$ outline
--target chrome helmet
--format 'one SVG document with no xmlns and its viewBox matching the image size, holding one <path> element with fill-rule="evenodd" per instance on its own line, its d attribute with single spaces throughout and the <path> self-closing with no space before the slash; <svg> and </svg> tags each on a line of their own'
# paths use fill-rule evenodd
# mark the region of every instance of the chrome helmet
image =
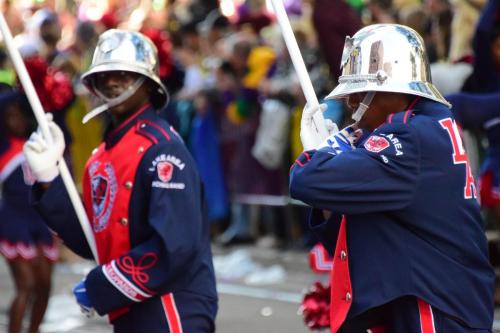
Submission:
<svg viewBox="0 0 500 333">
<path fill-rule="evenodd" d="M 360 30 L 352 37 L 346 37 L 341 63 L 342 74 L 339 78 L 339 83 L 336 87 L 326 98 L 336 99 L 341 98 L 353 93 L 366 92 L 389 92 L 404 93 L 424 97 L 441 103 L 451 108 L 451 106 L 432 83 L 431 74 L 423 40 L 416 31 L 404 25 L 392 24 L 374 24 Z"/>
<path fill-rule="evenodd" d="M 89 70 L 83 74 L 81 78 L 84 85 L 94 94 L 102 97 L 97 90 L 96 92 L 94 80 L 97 74 L 112 71 L 124 71 L 136 73 L 142 75 L 141 79 L 136 86 L 142 84 L 144 79 L 149 79 L 156 85 L 152 98 L 152 102 L 156 107 L 160 108 L 167 104 L 168 100 L 168 93 L 166 88 L 161 81 L 159 77 L 159 62 L 156 47 L 150 39 L 142 34 L 137 32 L 115 29 L 110 29 L 101 34 L 98 41 Z"/>
</svg>

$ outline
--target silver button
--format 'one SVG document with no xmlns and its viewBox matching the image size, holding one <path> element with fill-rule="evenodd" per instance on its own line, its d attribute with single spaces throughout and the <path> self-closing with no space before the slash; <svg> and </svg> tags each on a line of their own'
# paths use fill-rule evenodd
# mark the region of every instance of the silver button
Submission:
<svg viewBox="0 0 500 333">
<path fill-rule="evenodd" d="M 145 122 L 144 124 L 143 122 L 140 126 L 140 128 L 145 128 L 146 126 Z"/>
<path fill-rule="evenodd" d="M 142 146 L 138 148 L 138 153 L 143 153 L 144 151 L 144 146 L 143 148 Z"/>
<path fill-rule="evenodd" d="M 342 261 L 346 260 L 347 256 L 347 254 L 343 249 L 340 253 L 340 258 Z"/>
<path fill-rule="evenodd" d="M 128 219 L 126 218 L 121 218 L 120 221 L 121 224 L 125 226 L 126 225 L 128 224 Z"/>
<path fill-rule="evenodd" d="M 349 302 L 350 302 L 351 298 L 352 298 L 350 293 L 348 291 L 345 296 L 346 301 Z"/>
<path fill-rule="evenodd" d="M 127 181 L 126 183 L 125 181 L 125 186 L 127 189 L 131 189 L 133 187 L 133 183 L 131 181 Z"/>
</svg>

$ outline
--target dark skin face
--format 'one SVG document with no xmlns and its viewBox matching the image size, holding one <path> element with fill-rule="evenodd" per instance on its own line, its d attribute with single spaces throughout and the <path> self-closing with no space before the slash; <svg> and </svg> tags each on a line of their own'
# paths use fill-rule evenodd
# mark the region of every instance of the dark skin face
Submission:
<svg viewBox="0 0 500 333">
<path fill-rule="evenodd" d="M 491 44 L 491 55 L 494 66 L 497 73 L 500 73 L 500 37 L 497 37 Z"/>
<path fill-rule="evenodd" d="M 25 117 L 17 104 L 10 104 L 5 110 L 5 114 L 4 118 L 5 122 L 5 126 L 10 135 L 18 137 L 22 137 L 26 135 L 28 125 Z"/>
<path fill-rule="evenodd" d="M 415 96 L 413 96 L 397 93 L 377 92 L 369 107 L 363 116 L 359 123 L 359 128 L 365 129 L 369 131 L 372 131 L 378 127 L 386 121 L 386 119 L 390 114 L 404 111 L 415 98 Z M 345 98 L 348 108 L 354 113 L 367 93 L 355 93 L 349 95 Z"/>
<path fill-rule="evenodd" d="M 95 83 L 95 88 L 98 90 L 108 98 L 115 98 L 119 96 L 141 76 L 135 73 L 122 71 L 111 71 L 109 72 L 96 74 Z M 123 102 L 109 109 L 108 111 L 111 115 L 112 121 L 114 126 L 117 126 L 138 111 L 140 107 L 149 102 L 150 95 L 153 88 L 152 84 L 147 79 L 137 90 L 133 95 Z"/>
</svg>

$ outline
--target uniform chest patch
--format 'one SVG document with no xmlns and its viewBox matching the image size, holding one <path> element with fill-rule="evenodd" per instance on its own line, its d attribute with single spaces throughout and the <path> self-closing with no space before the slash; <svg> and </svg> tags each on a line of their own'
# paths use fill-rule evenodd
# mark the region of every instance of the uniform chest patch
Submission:
<svg viewBox="0 0 500 333">
<path fill-rule="evenodd" d="M 92 224 L 94 232 L 101 232 L 107 227 L 116 197 L 117 189 L 117 183 L 114 170 L 111 164 L 107 163 L 102 163 L 99 161 L 95 161 L 90 165 L 89 170 L 93 216 Z"/>
<path fill-rule="evenodd" d="M 367 141 L 364 144 L 365 149 L 372 152 L 377 153 L 378 153 L 389 147 L 390 145 L 389 141 L 385 138 L 380 136 L 374 135 L 370 137 L 369 137 Z"/>
</svg>

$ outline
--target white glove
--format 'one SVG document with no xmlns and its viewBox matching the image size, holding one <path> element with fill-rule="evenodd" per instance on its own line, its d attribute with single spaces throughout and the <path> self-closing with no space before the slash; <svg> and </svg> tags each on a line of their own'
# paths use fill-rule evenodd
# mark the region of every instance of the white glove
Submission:
<svg viewBox="0 0 500 333">
<path fill-rule="evenodd" d="M 317 149 L 325 147 L 330 147 L 336 155 L 348 151 L 355 149 L 356 142 L 363 136 L 363 131 L 357 127 L 357 124 L 353 124 L 330 136 L 319 145 Z"/>
<path fill-rule="evenodd" d="M 304 150 L 308 150 L 317 149 L 320 143 L 326 139 L 331 130 L 331 126 L 327 126 L 326 122 L 317 125 L 324 126 L 323 131 L 324 134 L 318 131 L 313 120 L 313 118 L 316 112 L 323 112 L 327 109 L 327 105 L 323 103 L 315 107 L 309 107 L 307 104 L 304 108 L 302 113 L 301 124 L 300 136 L 301 140 Z"/>
<path fill-rule="evenodd" d="M 52 138 L 52 144 L 48 144 L 46 139 L 42 136 L 40 128 L 35 132 L 32 133 L 28 141 L 24 144 L 23 151 L 27 161 L 35 178 L 40 182 L 52 182 L 59 174 L 58 166 L 58 161 L 62 158 L 65 147 L 64 135 L 61 130 L 52 120 L 52 114 L 48 113 L 47 116 L 49 131 Z"/>
</svg>

